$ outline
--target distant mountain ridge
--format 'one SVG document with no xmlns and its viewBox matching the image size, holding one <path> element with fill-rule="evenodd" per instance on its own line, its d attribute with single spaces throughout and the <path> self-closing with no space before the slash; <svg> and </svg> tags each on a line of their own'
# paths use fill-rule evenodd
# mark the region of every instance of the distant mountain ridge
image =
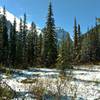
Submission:
<svg viewBox="0 0 100 100">
<path fill-rule="evenodd" d="M 13 14 L 6 10 L 6 19 L 12 23 L 13 25 L 14 19 L 15 18 L 16 18 L 16 22 L 17 24 L 16 23 L 17 27 L 16 25 L 17 32 L 19 30 L 19 26 L 20 20 L 15 16 Z M 3 9 L 4 8 L 0 7 L 0 12 L 1 16 L 3 13 Z"/>
<path fill-rule="evenodd" d="M 89 30 L 87 30 L 87 32 L 85 32 L 84 34 L 82 34 L 82 37 L 86 36 L 88 34 L 90 35 L 94 33 L 92 31 L 94 31 L 95 29 L 97 29 L 99 33 L 100 33 L 100 24 L 98 24 L 97 26 L 95 26 L 89 29 Z M 92 33 L 90 34 L 90 33 Z M 99 34 L 100 35 L 100 34 Z"/>
<path fill-rule="evenodd" d="M 7 24 L 8 30 L 11 25 L 12 23 L 13 25 L 14 19 L 15 17 L 16 19 L 16 30 L 19 31 L 20 19 L 18 18 L 6 9 L 6 14 Z M 67 33 L 63 28 L 59 27 L 56 27 L 55 32 L 56 30 L 57 37 L 58 39 L 62 39 L 63 34 L 65 38 Z M 42 28 L 41 30 L 38 26 L 37 29 L 38 34 L 42 33 Z M 3 7 L 0 7 L 0 15 L 3 15 Z M 31 24 L 29 23 L 27 23 L 28 30 L 30 30 Z"/>
<path fill-rule="evenodd" d="M 63 28 L 59 27 L 56 27 L 55 32 L 56 30 L 57 37 L 58 39 L 62 39 L 63 35 L 66 39 L 66 35 L 67 33 Z"/>
</svg>

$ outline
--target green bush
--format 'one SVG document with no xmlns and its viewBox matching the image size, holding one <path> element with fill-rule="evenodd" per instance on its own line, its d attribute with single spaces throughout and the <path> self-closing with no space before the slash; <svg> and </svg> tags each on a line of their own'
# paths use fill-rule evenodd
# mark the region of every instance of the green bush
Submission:
<svg viewBox="0 0 100 100">
<path fill-rule="evenodd" d="M 28 83 L 36 83 L 37 81 L 37 79 L 24 79 L 26 80 L 22 80 L 21 83 L 27 84 Z"/>
<path fill-rule="evenodd" d="M 11 90 L 6 87 L 2 87 L 0 84 L 0 100 L 11 100 L 14 96 L 14 91 Z"/>
</svg>

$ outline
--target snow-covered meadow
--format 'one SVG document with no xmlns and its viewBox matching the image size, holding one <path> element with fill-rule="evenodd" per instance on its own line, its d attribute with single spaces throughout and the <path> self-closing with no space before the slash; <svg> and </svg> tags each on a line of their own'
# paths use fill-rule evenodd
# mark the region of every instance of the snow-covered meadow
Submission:
<svg viewBox="0 0 100 100">
<path fill-rule="evenodd" d="M 35 97 L 31 94 L 32 88 L 33 90 L 34 85 L 37 85 L 33 82 L 34 83 L 23 83 L 22 81 L 26 79 L 32 80 L 33 79 L 37 79 L 41 82 L 42 82 L 43 87 L 44 87 L 50 91 L 52 91 L 54 93 L 59 92 L 58 90 L 58 86 L 60 86 L 60 92 L 63 97 L 62 96 L 62 100 L 66 100 L 66 98 L 69 100 L 73 100 L 70 98 L 69 99 L 67 98 L 73 96 L 77 99 L 74 100 L 99 100 L 100 98 L 100 66 L 96 66 L 96 65 L 92 67 L 83 67 L 85 66 L 79 67 L 81 66 L 76 67 L 71 71 L 72 75 L 72 79 L 68 80 L 66 78 L 63 82 L 59 82 L 62 80 L 59 80 L 58 76 L 59 74 L 59 70 L 54 69 L 36 68 L 31 68 L 28 70 L 14 70 L 13 68 L 13 74 L 10 76 L 9 77 L 5 75 L 2 71 L 0 75 L 1 83 L 5 83 L 9 86 L 16 92 L 17 96 L 16 98 L 15 96 L 15 100 L 17 100 L 18 97 L 21 100 L 22 100 L 21 98 L 27 98 L 25 99 L 27 100 L 34 100 L 33 97 Z M 66 73 L 70 72 L 68 71 L 70 70 L 66 70 Z M 48 98 L 47 100 L 53 100 L 49 98 Z M 60 85 L 61 84 L 63 85 Z"/>
</svg>

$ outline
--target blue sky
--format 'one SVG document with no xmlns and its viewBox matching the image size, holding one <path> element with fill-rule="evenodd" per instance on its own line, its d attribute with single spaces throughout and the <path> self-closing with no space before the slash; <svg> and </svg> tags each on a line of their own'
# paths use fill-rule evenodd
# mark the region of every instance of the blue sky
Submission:
<svg viewBox="0 0 100 100">
<path fill-rule="evenodd" d="M 100 17 L 100 0 L 51 0 L 52 2 L 54 15 L 55 21 L 55 23 L 57 27 L 61 27 L 65 29 L 66 31 L 70 32 L 73 37 L 73 32 L 74 18 L 76 15 L 77 23 L 79 23 L 81 26 L 81 30 L 83 33 L 87 30 L 87 26 L 88 27 L 94 26 L 95 22 L 95 17 Z M 0 0 L 0 6 L 1 6 L 5 5 L 6 9 L 11 12 L 16 16 L 18 17 L 23 16 L 24 12 L 26 12 L 27 16 L 27 22 L 29 22 L 34 21 L 37 26 L 41 28 L 43 28 L 45 25 L 48 8 L 48 4 L 49 0 Z"/>
</svg>

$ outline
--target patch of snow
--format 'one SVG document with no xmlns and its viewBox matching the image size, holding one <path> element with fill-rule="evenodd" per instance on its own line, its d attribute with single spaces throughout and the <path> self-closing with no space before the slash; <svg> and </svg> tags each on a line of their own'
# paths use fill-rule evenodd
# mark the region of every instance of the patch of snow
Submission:
<svg viewBox="0 0 100 100">
<path fill-rule="evenodd" d="M 53 69 L 39 68 L 33 68 L 35 69 L 23 70 L 16 70 L 17 75 L 15 74 L 14 78 L 12 75 L 12 78 L 8 79 L 6 75 L 0 75 L 3 78 L 2 81 L 6 82 L 11 88 L 17 92 L 27 92 L 31 91 L 32 88 L 34 84 L 27 84 L 21 83 L 21 81 L 29 78 L 38 78 L 40 81 L 41 82 L 43 81 L 44 82 L 43 86 L 48 88 L 48 90 L 50 90 L 54 92 L 55 94 L 57 90 L 57 78 L 53 78 L 52 75 L 56 76 L 57 74 L 58 76 L 59 72 L 57 69 Z M 86 100 L 93 100 L 100 97 L 100 83 L 98 83 L 100 80 L 100 72 L 95 70 L 95 68 L 92 69 L 92 71 L 88 69 L 86 70 L 84 70 L 85 68 L 82 70 L 83 69 L 79 70 L 73 70 L 73 77 L 77 79 L 77 80 L 72 81 L 70 82 L 66 81 L 69 87 L 71 84 L 73 87 L 74 85 L 77 91 L 76 92 L 78 98 L 80 98 L 80 97 L 85 99 Z M 67 94 L 69 96 L 73 95 L 72 94 L 68 92 L 68 87 L 64 87 L 63 91 L 62 89 L 62 94 Z M 23 74 L 18 75 L 19 72 Z M 98 66 L 96 69 L 99 69 L 100 70 Z M 31 77 L 26 77 L 28 76 L 33 76 Z M 29 94 L 25 95 L 28 96 L 28 95 Z M 93 71 L 94 70 L 96 71 Z M 96 81 L 98 82 L 95 82 Z"/>
<path fill-rule="evenodd" d="M 16 24 L 17 22 L 16 26 L 17 25 L 16 28 L 18 30 L 19 30 L 19 26 L 20 20 L 15 16 L 13 14 L 6 10 L 6 16 L 7 20 L 9 20 L 13 25 L 14 21 L 14 18 L 16 18 Z M 4 8 L 0 7 L 0 14 L 3 14 L 3 9 Z"/>
<path fill-rule="evenodd" d="M 13 14 L 9 11 L 6 9 L 6 16 L 7 20 L 11 22 L 13 25 L 14 21 L 14 17 L 16 20 L 16 30 L 19 31 L 20 19 Z M 38 27 L 36 27 L 37 29 L 38 34 L 42 33 L 41 32 L 41 29 Z M 28 22 L 27 25 L 28 30 L 30 30 L 31 26 L 30 22 L 29 24 Z M 0 7 L 0 14 L 3 14 L 3 7 Z"/>
<path fill-rule="evenodd" d="M 29 92 L 31 84 L 24 84 L 16 81 L 16 79 L 3 79 L 2 81 L 4 82 L 14 90 L 14 91 L 19 92 Z"/>
</svg>

